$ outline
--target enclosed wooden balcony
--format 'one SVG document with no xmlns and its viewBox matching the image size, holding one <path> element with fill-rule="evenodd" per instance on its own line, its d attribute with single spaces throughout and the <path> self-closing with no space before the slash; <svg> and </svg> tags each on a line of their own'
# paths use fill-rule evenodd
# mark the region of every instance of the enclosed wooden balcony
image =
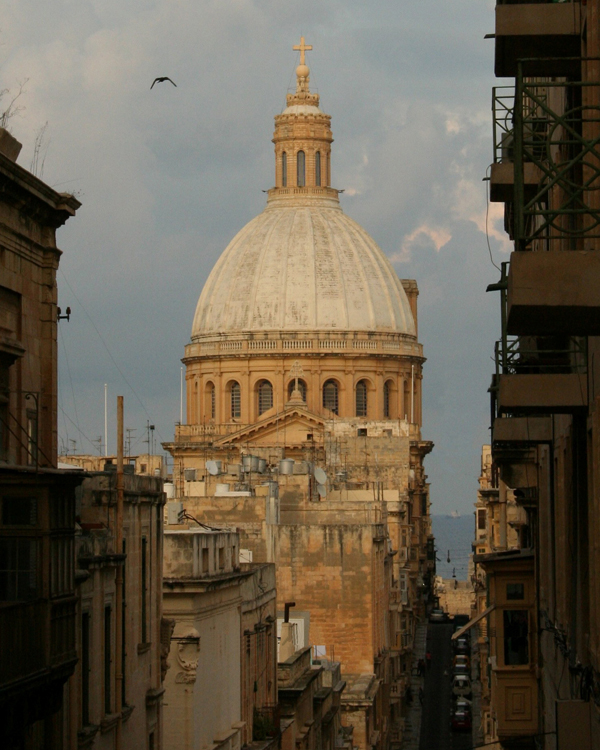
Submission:
<svg viewBox="0 0 600 750">
<path fill-rule="evenodd" d="M 577 76 L 581 66 L 577 59 L 581 56 L 580 26 L 580 2 L 564 2 L 560 3 L 548 1 L 498 0 L 496 7 L 495 46 L 495 74 L 499 77 L 513 77 L 517 75 L 517 60 L 527 60 L 523 64 L 523 74 L 529 76 Z"/>
<path fill-rule="evenodd" d="M 600 336 L 600 253 L 592 251 L 553 251 L 549 252 L 512 252 L 508 280 L 507 311 L 507 333 L 519 335 L 544 335 L 559 334 L 587 336 Z"/>
<path fill-rule="evenodd" d="M 549 417 L 543 417 L 534 416 L 530 417 L 511 417 L 499 418 L 494 421 L 492 432 L 492 443 L 496 446 L 550 442 L 552 438 L 552 425 Z"/>
</svg>

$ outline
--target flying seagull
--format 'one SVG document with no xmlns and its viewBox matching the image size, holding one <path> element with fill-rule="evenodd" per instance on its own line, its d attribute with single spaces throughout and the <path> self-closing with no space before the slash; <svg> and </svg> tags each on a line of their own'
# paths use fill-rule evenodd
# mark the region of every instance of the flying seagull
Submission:
<svg viewBox="0 0 600 750">
<path fill-rule="evenodd" d="M 151 90 L 153 87 L 157 82 L 160 83 L 167 81 L 171 82 L 176 88 L 177 86 L 169 77 L 166 76 L 162 77 L 156 77 L 151 86 Z"/>
</svg>

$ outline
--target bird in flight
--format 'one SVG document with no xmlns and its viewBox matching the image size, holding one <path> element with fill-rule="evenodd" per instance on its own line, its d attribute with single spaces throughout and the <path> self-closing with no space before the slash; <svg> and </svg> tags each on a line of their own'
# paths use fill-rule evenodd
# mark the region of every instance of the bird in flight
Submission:
<svg viewBox="0 0 600 750">
<path fill-rule="evenodd" d="M 156 77 L 151 86 L 151 90 L 153 88 L 156 83 L 161 83 L 167 81 L 171 82 L 173 86 L 177 87 L 177 83 L 176 85 L 169 77 L 166 76 L 162 77 Z"/>
</svg>

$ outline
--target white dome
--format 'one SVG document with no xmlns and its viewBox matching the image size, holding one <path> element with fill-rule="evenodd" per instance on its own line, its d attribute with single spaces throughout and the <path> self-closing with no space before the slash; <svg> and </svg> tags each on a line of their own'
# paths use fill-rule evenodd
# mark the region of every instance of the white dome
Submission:
<svg viewBox="0 0 600 750">
<path fill-rule="evenodd" d="M 272 200 L 261 214 L 247 224 L 230 243 L 211 272 L 198 302 L 192 329 L 192 340 L 219 334 L 276 331 L 366 331 L 415 335 L 415 326 L 407 296 L 389 261 L 375 242 L 362 227 L 345 215 L 336 201 L 298 198 L 291 204 Z"/>
</svg>

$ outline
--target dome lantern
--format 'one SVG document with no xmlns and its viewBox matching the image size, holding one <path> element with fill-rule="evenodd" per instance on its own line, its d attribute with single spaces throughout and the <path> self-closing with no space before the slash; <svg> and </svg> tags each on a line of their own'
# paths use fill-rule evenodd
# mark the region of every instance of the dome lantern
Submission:
<svg viewBox="0 0 600 750">
<path fill-rule="evenodd" d="M 297 81 L 295 93 L 287 94 L 287 106 L 283 112 L 275 117 L 275 128 L 273 140 L 275 147 L 276 168 L 275 173 L 275 188 L 269 191 L 269 199 L 276 199 L 282 197 L 298 190 L 307 195 L 320 195 L 327 194 L 330 198 L 337 199 L 337 191 L 330 190 L 331 178 L 330 160 L 332 137 L 330 123 L 332 118 L 319 109 L 319 94 L 309 92 L 310 70 L 305 61 L 305 52 L 312 49 L 312 45 L 306 45 L 303 36 L 299 44 L 292 48 L 300 52 L 300 63 L 296 69 Z"/>
</svg>

